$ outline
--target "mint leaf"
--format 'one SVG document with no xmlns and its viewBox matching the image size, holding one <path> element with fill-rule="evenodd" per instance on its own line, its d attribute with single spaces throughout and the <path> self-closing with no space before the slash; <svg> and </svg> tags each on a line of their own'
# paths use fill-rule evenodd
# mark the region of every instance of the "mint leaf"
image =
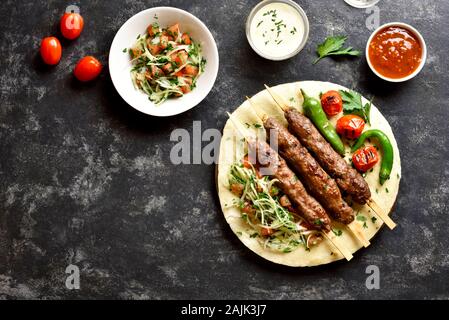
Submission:
<svg viewBox="0 0 449 320">
<path fill-rule="evenodd" d="M 326 38 L 324 42 L 318 45 L 317 49 L 317 53 L 319 57 L 312 63 L 315 64 L 323 58 L 329 56 L 342 55 L 359 56 L 362 52 L 355 50 L 351 47 L 345 48 L 347 49 L 342 49 L 347 39 L 347 36 L 335 36 Z"/>
</svg>

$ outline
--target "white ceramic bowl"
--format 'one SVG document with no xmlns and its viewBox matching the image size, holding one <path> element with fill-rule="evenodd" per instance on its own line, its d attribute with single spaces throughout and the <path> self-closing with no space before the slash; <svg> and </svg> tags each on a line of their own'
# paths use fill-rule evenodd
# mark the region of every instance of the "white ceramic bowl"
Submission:
<svg viewBox="0 0 449 320">
<path fill-rule="evenodd" d="M 139 12 L 124 23 L 117 33 L 112 43 L 109 56 L 109 69 L 112 81 L 116 89 L 120 95 L 129 105 L 142 112 L 150 115 L 163 117 L 179 114 L 193 108 L 205 98 L 212 88 L 217 77 L 219 64 L 219 57 L 217 47 L 214 39 L 208 28 L 197 18 L 191 14 L 183 10 L 171 7 L 155 7 Z M 126 48 L 129 48 L 133 46 L 139 34 L 145 34 L 147 27 L 154 22 L 158 22 L 161 27 L 167 27 L 176 23 L 180 24 L 181 31 L 189 33 L 193 40 L 201 44 L 204 56 L 207 61 L 205 67 L 205 71 L 198 79 L 196 88 L 191 92 L 179 98 L 169 99 L 158 106 L 149 100 L 148 96 L 134 87 L 130 75 L 131 66 L 129 54 L 122 51 Z"/>
<path fill-rule="evenodd" d="M 413 78 L 421 71 L 424 66 L 426 62 L 427 54 L 427 49 L 426 44 L 422 35 L 413 27 L 407 24 L 399 22 L 392 22 L 383 25 L 376 29 L 369 38 L 366 46 L 366 50 L 365 54 L 366 56 L 367 62 L 371 70 L 379 77 L 384 80 L 391 82 L 403 82 L 409 80 Z M 411 74 L 405 77 L 401 78 L 390 78 L 383 75 L 378 72 L 373 66 L 370 60 L 369 53 L 369 46 L 371 42 L 374 37 L 379 31 L 383 29 L 392 26 L 397 26 L 405 29 L 411 32 L 416 38 L 419 42 L 421 46 L 422 50 L 422 57 L 421 62 L 417 69 Z"/>
</svg>

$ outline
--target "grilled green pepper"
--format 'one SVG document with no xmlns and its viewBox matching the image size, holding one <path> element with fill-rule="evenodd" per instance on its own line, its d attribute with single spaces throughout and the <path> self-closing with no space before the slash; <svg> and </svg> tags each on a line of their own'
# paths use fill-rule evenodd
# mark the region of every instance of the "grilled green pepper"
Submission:
<svg viewBox="0 0 449 320">
<path fill-rule="evenodd" d="M 344 155 L 345 153 L 345 148 L 343 143 L 332 124 L 328 120 L 319 100 L 309 96 L 301 89 L 301 92 L 304 98 L 303 107 L 304 112 L 307 117 L 311 119 L 311 120 L 325 138 L 339 154 Z"/>
<path fill-rule="evenodd" d="M 380 184 L 383 185 L 385 181 L 389 179 L 392 171 L 394 157 L 394 153 L 392 145 L 389 139 L 385 133 L 377 129 L 372 129 L 374 130 L 369 130 L 363 133 L 357 141 L 352 148 L 352 152 L 354 152 L 362 146 L 366 139 L 371 138 L 376 138 L 380 144 L 383 152 L 381 167 L 379 175 L 380 180 Z"/>
</svg>

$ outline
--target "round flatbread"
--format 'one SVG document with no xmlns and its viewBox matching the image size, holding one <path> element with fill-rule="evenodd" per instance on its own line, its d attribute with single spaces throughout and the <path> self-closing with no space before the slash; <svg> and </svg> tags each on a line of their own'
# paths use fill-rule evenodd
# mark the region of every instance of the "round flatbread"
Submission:
<svg viewBox="0 0 449 320">
<path fill-rule="evenodd" d="M 256 239 L 252 237 L 254 230 L 242 219 L 241 210 L 233 205 L 238 198 L 229 190 L 228 176 L 231 165 L 235 162 L 241 160 L 244 155 L 242 149 L 238 144 L 244 144 L 239 134 L 234 128 L 232 123 L 229 119 L 224 128 L 220 148 L 217 178 L 218 193 L 222 210 L 225 218 L 233 231 L 246 246 L 260 256 L 275 263 L 295 267 L 315 266 L 325 264 L 339 260 L 343 258 L 342 254 L 326 239 L 314 246 L 308 251 L 302 246 L 289 253 L 285 253 L 266 248 Z M 401 174 L 400 156 L 396 141 L 389 124 L 377 108 L 372 104 L 370 116 L 371 126 L 367 124 L 364 130 L 375 129 L 381 129 L 389 138 L 394 148 L 394 162 L 391 177 L 381 186 L 379 182 L 380 161 L 374 168 L 372 172 L 367 173 L 365 179 L 370 187 L 372 198 L 385 212 L 391 212 L 398 194 Z M 325 92 L 329 90 L 349 90 L 334 83 L 311 81 L 303 81 L 292 83 L 284 84 L 271 88 L 275 93 L 283 98 L 286 103 L 302 112 L 303 99 L 299 92 L 300 87 L 309 95 L 318 98 L 321 92 Z M 367 239 L 371 239 L 379 230 L 383 223 L 367 205 L 363 206 L 355 204 L 351 206 L 357 215 L 356 220 L 360 225 Z M 247 100 L 233 112 L 233 118 L 251 130 L 260 135 L 264 135 L 263 123 Z M 264 90 L 252 97 L 252 104 L 269 116 L 274 117 L 286 126 L 288 125 L 282 111 L 275 103 L 268 92 Z M 343 231 L 340 238 L 350 252 L 354 253 L 359 250 L 362 246 L 357 240 L 344 226 L 334 222 L 332 227 Z M 350 149 L 347 144 L 347 154 L 345 158 L 349 163 L 351 156 Z M 332 117 L 331 122 L 335 125 L 338 119 L 342 114 Z M 367 99 L 363 98 L 362 103 L 368 103 Z"/>
</svg>

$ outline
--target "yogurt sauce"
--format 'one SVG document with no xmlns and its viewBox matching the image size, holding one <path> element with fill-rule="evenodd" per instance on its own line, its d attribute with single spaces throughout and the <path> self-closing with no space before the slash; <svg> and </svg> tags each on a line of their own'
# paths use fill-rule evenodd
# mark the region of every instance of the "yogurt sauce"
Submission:
<svg viewBox="0 0 449 320">
<path fill-rule="evenodd" d="M 263 54 L 268 57 L 279 58 L 289 55 L 298 49 L 303 39 L 305 31 L 303 19 L 299 12 L 294 8 L 287 4 L 279 2 L 275 2 L 265 5 L 257 11 L 252 20 L 250 26 L 250 36 L 254 46 Z"/>
</svg>

